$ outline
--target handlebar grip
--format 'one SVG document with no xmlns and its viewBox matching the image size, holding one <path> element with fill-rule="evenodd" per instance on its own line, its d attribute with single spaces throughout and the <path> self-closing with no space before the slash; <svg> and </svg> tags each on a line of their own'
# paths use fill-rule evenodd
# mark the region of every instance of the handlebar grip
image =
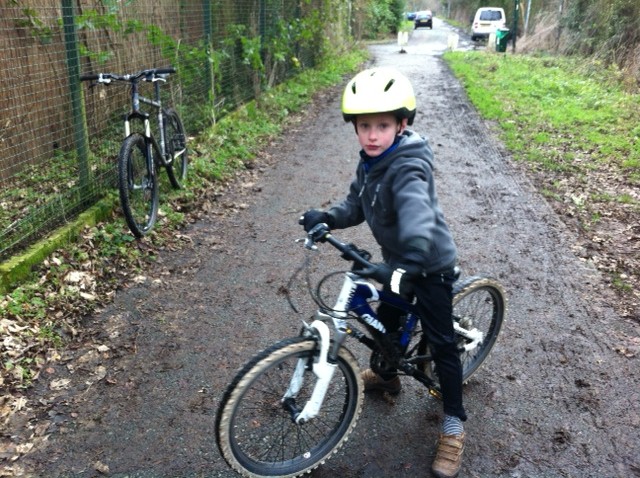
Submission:
<svg viewBox="0 0 640 478">
<path fill-rule="evenodd" d="M 176 71 L 176 69 L 172 67 L 165 67 L 163 68 L 159 68 L 155 69 L 155 74 L 159 75 L 162 74 L 168 74 L 175 73 Z"/>
<path fill-rule="evenodd" d="M 342 257 L 346 260 L 351 260 L 363 267 L 371 267 L 374 265 L 369 260 L 371 255 L 366 251 L 357 249 L 353 244 L 344 244 L 329 233 L 325 238 L 326 242 L 328 242 L 341 252 L 342 252 Z M 369 257 L 363 257 L 363 253 L 367 255 Z"/>
<path fill-rule="evenodd" d="M 86 81 L 95 80 L 99 79 L 99 75 L 93 74 L 89 74 L 91 75 L 81 75 L 80 77 L 80 81 Z"/>
</svg>

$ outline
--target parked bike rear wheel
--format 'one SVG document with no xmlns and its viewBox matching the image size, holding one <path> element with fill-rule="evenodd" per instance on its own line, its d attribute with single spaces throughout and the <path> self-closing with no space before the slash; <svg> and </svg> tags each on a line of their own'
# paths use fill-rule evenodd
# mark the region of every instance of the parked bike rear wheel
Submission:
<svg viewBox="0 0 640 478">
<path fill-rule="evenodd" d="M 180 189 L 186 179 L 188 164 L 188 155 L 186 134 L 182 123 L 176 111 L 172 109 L 167 109 L 164 118 L 166 148 L 172 159 L 166 168 L 170 182 L 175 189 Z"/>
<path fill-rule="evenodd" d="M 125 218 L 130 230 L 136 237 L 141 238 L 149 232 L 156 222 L 158 209 L 158 185 L 152 163 L 153 159 L 148 156 L 145 137 L 135 132 L 124 140 L 118 158 L 118 182 L 121 205 Z"/>
<path fill-rule="evenodd" d="M 506 301 L 504 292 L 501 285 L 495 279 L 476 276 L 472 276 L 454 284 L 453 291 L 453 319 L 463 328 L 469 330 L 476 329 L 482 333 L 484 340 L 471 350 L 461 352 L 460 356 L 463 372 L 463 382 L 467 381 L 477 371 L 488 356 L 498 337 L 506 313 Z M 435 389 L 440 390 L 439 382 L 434 362 L 430 360 L 424 364 L 423 370 L 435 383 Z M 458 347 L 462 349 L 470 341 L 457 334 Z M 431 355 L 427 350 L 428 346 L 423 340 L 417 353 Z"/>
<path fill-rule="evenodd" d="M 362 407 L 364 390 L 357 361 L 349 351 L 343 347 L 339 351 L 336 369 L 324 400 L 319 416 L 303 424 L 294 423 L 290 409 L 285 408 L 282 401 L 299 359 L 307 361 L 309 365 L 304 373 L 304 384 L 295 399 L 295 407 L 302 410 L 313 390 L 317 379 L 309 367 L 318 354 L 318 344 L 313 338 L 297 337 L 279 342 L 256 356 L 238 373 L 225 392 L 217 413 L 216 428 L 218 446 L 223 456 L 230 466 L 246 477 L 295 477 L 314 469 L 342 446 L 357 422 Z"/>
</svg>

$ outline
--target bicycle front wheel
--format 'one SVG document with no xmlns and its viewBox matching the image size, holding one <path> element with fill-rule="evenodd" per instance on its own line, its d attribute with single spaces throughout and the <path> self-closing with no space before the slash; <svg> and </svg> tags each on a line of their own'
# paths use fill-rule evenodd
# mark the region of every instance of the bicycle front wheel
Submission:
<svg viewBox="0 0 640 478">
<path fill-rule="evenodd" d="M 176 111 L 172 109 L 168 109 L 165 113 L 164 118 L 166 147 L 170 157 L 166 167 L 169 179 L 172 185 L 176 189 L 180 189 L 186 179 L 187 174 L 188 156 L 186 134 L 182 123 Z"/>
<path fill-rule="evenodd" d="M 154 169 L 153 159 L 149 157 L 145 137 L 135 132 L 124 140 L 118 158 L 118 182 L 121 205 L 125 218 L 130 230 L 136 237 L 141 238 L 151 230 L 157 219 L 158 205 L 158 184 Z"/>
<path fill-rule="evenodd" d="M 473 330 L 482 334 L 482 339 L 475 347 L 462 351 L 460 357 L 463 370 L 463 382 L 468 380 L 480 367 L 486 359 L 497 340 L 504 318 L 506 310 L 506 301 L 504 292 L 500 284 L 492 278 L 473 276 L 454 284 L 453 296 L 453 318 L 462 329 Z M 461 350 L 472 342 L 458 334 L 458 345 Z"/>
<path fill-rule="evenodd" d="M 357 361 L 347 349 L 341 347 L 338 354 L 337 366 L 318 416 L 301 425 L 293 420 L 293 411 L 302 409 L 311 396 L 317 379 L 310 369 L 319 352 L 317 343 L 313 338 L 297 337 L 279 342 L 256 356 L 238 373 L 225 392 L 218 410 L 216 425 L 217 442 L 222 455 L 231 467 L 244 476 L 251 477 L 295 477 L 314 469 L 341 447 L 354 427 L 361 411 L 364 392 Z M 291 383 L 294 372 L 301 359 L 304 366 L 302 387 L 295 397 L 282 400 Z"/>
</svg>

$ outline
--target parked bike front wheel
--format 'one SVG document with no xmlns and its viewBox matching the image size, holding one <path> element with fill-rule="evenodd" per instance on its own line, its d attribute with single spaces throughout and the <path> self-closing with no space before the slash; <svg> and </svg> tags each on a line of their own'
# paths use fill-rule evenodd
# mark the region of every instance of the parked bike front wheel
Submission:
<svg viewBox="0 0 640 478">
<path fill-rule="evenodd" d="M 156 222 L 158 209 L 158 185 L 152 160 L 148 155 L 145 138 L 137 132 L 124 139 L 118 158 L 118 178 L 119 192 L 122 210 L 130 230 L 136 237 L 141 238 L 151 230 Z"/>
<path fill-rule="evenodd" d="M 293 417 L 295 410 L 301 410 L 309 399 L 316 383 L 311 367 L 319 352 L 317 341 L 306 337 L 298 337 L 279 342 L 256 356 L 238 373 L 225 392 L 217 413 L 216 428 L 218 446 L 223 456 L 230 466 L 246 477 L 294 477 L 306 473 L 315 468 L 341 447 L 356 424 L 362 407 L 364 392 L 357 361 L 347 349 L 341 347 L 338 355 L 337 366 L 318 416 L 302 424 L 296 423 Z M 283 401 L 300 359 L 305 365 L 301 389 L 296 396 Z"/>
<path fill-rule="evenodd" d="M 170 182 L 175 189 L 180 189 L 186 179 L 187 174 L 188 160 L 187 140 L 185 131 L 181 120 L 176 111 L 172 109 L 168 109 L 165 113 L 164 123 L 165 125 L 165 136 L 166 148 L 172 159 L 167 165 L 167 171 Z"/>
</svg>

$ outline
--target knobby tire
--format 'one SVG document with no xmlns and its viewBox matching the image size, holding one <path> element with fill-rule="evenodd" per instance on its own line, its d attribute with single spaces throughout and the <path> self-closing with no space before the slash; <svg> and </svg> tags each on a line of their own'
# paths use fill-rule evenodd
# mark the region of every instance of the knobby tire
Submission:
<svg viewBox="0 0 640 478">
<path fill-rule="evenodd" d="M 506 301 L 504 292 L 501 285 L 492 278 L 472 276 L 455 283 L 453 287 L 453 320 L 464 328 L 471 329 L 476 328 L 483 333 L 483 341 L 473 349 L 459 353 L 462 367 L 462 379 L 465 384 L 474 373 L 478 371 L 482 364 L 487 358 L 497 339 L 503 323 L 506 311 Z M 429 360 L 423 363 L 422 370 L 435 382 L 434 389 L 440 392 L 440 386 L 434 360 Z M 420 327 L 415 333 L 421 338 L 417 350 L 418 355 L 432 356 L 432 352 L 429 344 Z M 467 343 L 466 339 L 460 335 L 456 334 L 456 339 L 460 350 Z"/>
<path fill-rule="evenodd" d="M 453 312 L 454 318 L 463 328 L 474 327 L 483 332 L 485 338 L 475 349 L 467 352 L 462 352 L 460 357 L 463 370 L 463 382 L 465 382 L 477 371 L 488 356 L 496 342 L 504 320 L 506 311 L 506 299 L 502 286 L 492 278 L 472 276 L 454 284 L 453 295 Z M 460 338 L 460 346 L 465 342 Z"/>
<path fill-rule="evenodd" d="M 145 236 L 153 227 L 157 219 L 159 197 L 157 176 L 153 173 L 152 158 L 148 157 L 145 137 L 135 132 L 124 140 L 118 158 L 118 181 L 120 200 L 123 213 L 128 226 L 132 233 L 138 238 Z"/>
<path fill-rule="evenodd" d="M 166 149 L 173 159 L 166 166 L 167 172 L 171 185 L 176 189 L 181 189 L 184 181 L 186 180 L 188 165 L 188 155 L 186 134 L 181 120 L 176 111 L 172 109 L 167 109 L 165 113 L 164 123 L 165 127 L 165 135 Z M 174 154 L 183 151 L 176 158 Z"/>
<path fill-rule="evenodd" d="M 282 403 L 282 399 L 289 386 L 293 371 L 300 357 L 311 363 L 318 353 L 317 343 L 313 338 L 297 337 L 284 340 L 263 351 L 252 359 L 236 376 L 225 392 L 218 410 L 216 421 L 216 430 L 218 446 L 222 455 L 231 467 L 245 477 L 296 477 L 308 472 L 320 465 L 342 446 L 355 426 L 361 411 L 364 394 L 364 388 L 357 361 L 351 353 L 342 346 L 339 351 L 336 369 L 319 415 L 303 424 L 296 424 Z M 296 397 L 296 405 L 301 410 L 309 398 L 316 382 L 314 373 L 307 367 L 304 376 L 304 385 Z"/>
</svg>

